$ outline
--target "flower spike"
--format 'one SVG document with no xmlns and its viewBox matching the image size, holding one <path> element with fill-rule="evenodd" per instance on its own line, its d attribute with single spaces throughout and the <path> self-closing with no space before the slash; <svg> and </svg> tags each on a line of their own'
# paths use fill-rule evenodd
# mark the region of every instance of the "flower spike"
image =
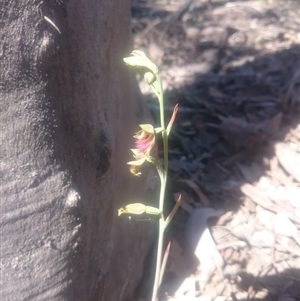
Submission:
<svg viewBox="0 0 300 301">
<path fill-rule="evenodd" d="M 180 205 L 181 196 L 179 196 L 175 205 L 166 220 L 163 213 L 168 173 L 168 143 L 169 135 L 176 117 L 178 110 L 178 104 L 175 105 L 172 116 L 167 127 L 165 127 L 164 106 L 164 98 L 163 87 L 158 68 L 146 55 L 145 53 L 139 50 L 134 50 L 129 56 L 123 59 L 127 65 L 136 68 L 150 86 L 157 97 L 159 104 L 160 122 L 159 126 L 154 128 L 151 124 L 140 124 L 140 130 L 134 135 L 135 143 L 135 148 L 131 150 L 133 153 L 134 160 L 126 163 L 130 165 L 130 171 L 136 176 L 141 176 L 140 168 L 145 162 L 149 162 L 155 165 L 161 182 L 159 198 L 157 207 L 147 206 L 141 203 L 135 203 L 129 204 L 118 209 L 118 215 L 127 214 L 147 214 L 159 216 L 158 233 L 157 250 L 155 274 L 151 301 L 157 301 L 157 294 L 164 272 L 166 262 L 170 248 L 170 243 L 168 246 L 165 253 L 164 259 L 162 260 L 164 235 L 165 230 L 171 221 Z M 162 139 L 163 157 L 161 162 L 158 157 L 156 138 L 157 133 L 161 135 Z"/>
</svg>

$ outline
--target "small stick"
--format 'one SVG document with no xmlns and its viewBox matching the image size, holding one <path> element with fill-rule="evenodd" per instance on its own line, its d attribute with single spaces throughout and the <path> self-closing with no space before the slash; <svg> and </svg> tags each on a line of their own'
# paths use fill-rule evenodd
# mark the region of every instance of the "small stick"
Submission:
<svg viewBox="0 0 300 301">
<path fill-rule="evenodd" d="M 61 32 L 58 27 L 57 27 L 53 21 L 46 16 L 44 16 L 45 21 L 46 21 L 50 24 L 61 34 Z"/>
</svg>

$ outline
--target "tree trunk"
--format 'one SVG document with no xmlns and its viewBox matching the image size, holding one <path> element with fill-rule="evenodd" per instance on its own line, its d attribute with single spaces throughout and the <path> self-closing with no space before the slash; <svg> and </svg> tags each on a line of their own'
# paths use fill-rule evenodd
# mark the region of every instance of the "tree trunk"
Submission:
<svg viewBox="0 0 300 301">
<path fill-rule="evenodd" d="M 39 300 L 103 300 L 108 301 L 129 300 L 142 274 L 142 264 L 149 245 L 149 232 L 146 226 L 124 225 L 124 221 L 117 218 L 117 208 L 130 201 L 131 195 L 136 195 L 135 182 L 141 187 L 143 182 L 136 182 L 129 174 L 126 161 L 131 160 L 132 135 L 137 128 L 138 120 L 145 113 L 133 94 L 134 82 L 122 60 L 130 51 L 130 0 L 26 1 L 3 1 L 0 8 L 1 44 L 0 50 L 1 64 L 1 189 L 0 233 L 1 279 L 0 295 L 2 301 Z"/>
</svg>

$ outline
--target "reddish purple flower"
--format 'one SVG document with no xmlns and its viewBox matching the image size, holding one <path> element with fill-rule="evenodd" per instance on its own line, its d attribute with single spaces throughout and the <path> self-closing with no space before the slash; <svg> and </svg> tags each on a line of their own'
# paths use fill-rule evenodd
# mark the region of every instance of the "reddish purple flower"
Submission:
<svg viewBox="0 0 300 301">
<path fill-rule="evenodd" d="M 140 125 L 141 129 L 134 137 L 136 139 L 135 143 L 136 149 L 132 149 L 132 151 L 134 155 L 135 161 L 131 161 L 127 163 L 127 164 L 131 165 L 130 170 L 134 175 L 138 176 L 142 173 L 139 172 L 139 168 L 146 160 L 150 159 L 150 155 L 153 148 L 155 144 L 155 131 L 153 126 L 149 124 L 142 124 L 144 125 Z"/>
</svg>

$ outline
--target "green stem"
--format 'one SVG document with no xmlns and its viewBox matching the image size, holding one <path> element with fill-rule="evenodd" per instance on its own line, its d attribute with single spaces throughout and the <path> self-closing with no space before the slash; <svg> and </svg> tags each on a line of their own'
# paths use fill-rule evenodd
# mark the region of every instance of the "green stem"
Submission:
<svg viewBox="0 0 300 301">
<path fill-rule="evenodd" d="M 160 109 L 160 120 L 161 126 L 164 130 L 165 129 L 164 112 L 164 102 L 163 91 L 162 82 L 160 76 L 157 74 L 156 76 L 157 80 L 159 83 L 159 88 L 160 90 L 158 96 L 159 103 Z"/>
<path fill-rule="evenodd" d="M 157 300 L 157 296 L 158 290 L 160 284 L 159 281 L 161 277 L 160 276 L 161 267 L 162 259 L 163 242 L 164 232 L 164 219 L 162 216 L 159 220 L 159 233 L 158 237 L 157 256 L 156 262 L 155 277 L 152 296 L 152 301 L 156 301 Z M 160 204 L 163 203 L 165 191 L 165 181 L 163 180 L 161 184 L 160 197 Z"/>
<path fill-rule="evenodd" d="M 158 75 L 157 77 L 158 81 L 160 84 L 160 90 L 158 94 L 160 110 L 160 121 L 162 130 L 163 150 L 164 162 L 163 171 L 160 175 L 161 184 L 159 202 L 159 209 L 163 212 L 164 203 L 167 179 L 168 163 L 168 136 L 165 128 L 164 115 L 164 107 L 163 90 L 161 81 Z M 152 301 L 157 301 L 157 295 L 160 284 L 160 279 L 162 279 L 161 270 L 162 261 L 163 245 L 164 232 L 165 228 L 164 218 L 162 216 L 159 220 L 159 231 L 158 238 L 157 255 L 155 275 L 153 290 L 152 297 Z"/>
<path fill-rule="evenodd" d="M 159 97 L 160 114 L 160 118 L 161 128 L 163 129 L 162 134 L 163 146 L 164 166 L 164 176 L 165 186 L 167 181 L 168 163 L 168 135 L 165 127 L 164 108 L 164 99 L 162 83 L 161 79 L 159 75 L 157 75 L 157 80 L 159 83 L 159 90 L 160 88 L 159 95 L 158 99 Z M 163 197 L 160 201 L 160 209 L 163 209 L 164 198 L 164 194 Z"/>
</svg>

